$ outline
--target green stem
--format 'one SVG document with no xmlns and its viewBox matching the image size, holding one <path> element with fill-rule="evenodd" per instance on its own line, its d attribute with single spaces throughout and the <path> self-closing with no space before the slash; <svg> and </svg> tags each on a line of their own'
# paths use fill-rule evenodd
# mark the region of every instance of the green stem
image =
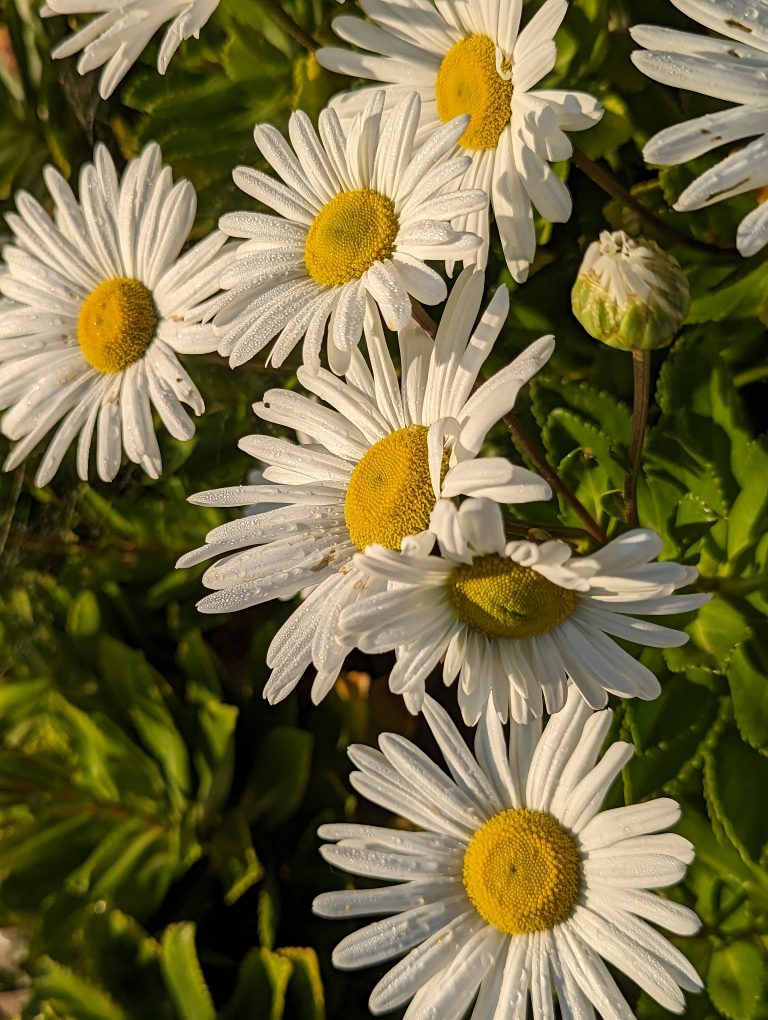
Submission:
<svg viewBox="0 0 768 1020">
<path fill-rule="evenodd" d="M 259 0 L 260 4 L 270 17 L 274 21 L 293 39 L 310 53 L 314 53 L 318 47 L 318 43 L 294 21 L 286 11 L 274 0 Z"/>
<path fill-rule="evenodd" d="M 505 533 L 511 536 L 521 537 L 533 541 L 545 541 L 552 538 L 559 538 L 573 545 L 579 546 L 583 543 L 592 543 L 592 536 L 584 529 L 557 524 L 511 520 L 505 516 L 504 523 Z"/>
<path fill-rule="evenodd" d="M 743 387 L 751 383 L 768 378 L 768 363 L 752 367 L 741 372 L 734 376 L 734 383 L 737 388 Z"/>
<path fill-rule="evenodd" d="M 632 429 L 628 471 L 625 478 L 624 495 L 625 516 L 630 527 L 638 527 L 637 498 L 637 487 L 640 470 L 641 459 L 647 423 L 650 391 L 651 363 L 651 356 L 649 351 L 632 350 L 633 363 L 634 395 L 632 418 Z"/>
<path fill-rule="evenodd" d="M 714 592 L 729 595 L 746 595 L 765 589 L 768 584 L 768 572 L 745 578 L 713 577 L 699 576 L 697 586 L 701 591 Z"/>
<path fill-rule="evenodd" d="M 735 248 L 715 246 L 695 239 L 667 223 L 651 210 L 641 203 L 606 170 L 587 156 L 583 151 L 574 146 L 572 161 L 583 173 L 607 194 L 633 210 L 647 223 L 672 240 L 708 254 L 716 253 L 726 255 L 736 254 Z"/>
</svg>

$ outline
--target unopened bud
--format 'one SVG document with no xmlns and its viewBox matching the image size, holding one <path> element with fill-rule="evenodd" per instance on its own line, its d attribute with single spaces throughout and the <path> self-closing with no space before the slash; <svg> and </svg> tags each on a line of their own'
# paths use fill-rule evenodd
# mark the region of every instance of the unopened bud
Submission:
<svg viewBox="0 0 768 1020">
<path fill-rule="evenodd" d="M 592 243 L 586 251 L 572 293 L 572 306 L 574 314 L 590 335 L 612 347 L 622 349 L 648 351 L 666 346 L 673 340 L 686 318 L 690 304 L 690 290 L 688 282 L 677 261 L 652 241 L 643 239 L 634 240 L 622 231 L 611 232 L 603 231 L 598 241 Z"/>
</svg>

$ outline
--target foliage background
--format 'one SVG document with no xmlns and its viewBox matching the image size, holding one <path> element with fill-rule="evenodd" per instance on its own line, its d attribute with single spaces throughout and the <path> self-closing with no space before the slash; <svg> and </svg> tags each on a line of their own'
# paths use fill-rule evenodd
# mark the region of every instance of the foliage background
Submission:
<svg viewBox="0 0 768 1020">
<path fill-rule="evenodd" d="M 175 572 L 174 561 L 228 515 L 184 502 L 193 491 L 239 482 L 253 465 L 235 443 L 255 427 L 250 405 L 270 385 L 293 385 L 292 373 L 248 366 L 233 373 L 220 358 L 186 359 L 209 408 L 193 440 L 183 445 L 161 434 L 165 471 L 157 483 L 127 465 L 112 485 L 77 482 L 71 458 L 48 489 L 36 489 L 24 464 L 0 484 L 0 924 L 28 934 L 29 954 L 0 953 L 0 1007 L 15 1015 L 13 989 L 29 988 L 25 1020 L 251 1020 L 364 1018 L 366 996 L 379 974 L 343 975 L 330 969 L 330 948 L 352 927 L 311 917 L 311 897 L 344 882 L 317 855 L 316 826 L 330 819 L 384 820 L 384 813 L 357 803 L 347 783 L 346 745 L 391 729 L 429 740 L 385 688 L 390 659 L 354 656 L 332 695 L 315 709 L 304 686 L 276 709 L 261 700 L 265 648 L 291 607 L 277 603 L 228 617 L 199 616 L 200 571 Z M 558 469 L 612 536 L 625 528 L 620 501 L 630 428 L 631 358 L 588 339 L 570 313 L 569 292 L 585 245 L 607 226 L 652 237 L 677 256 L 690 276 L 694 299 L 688 323 L 672 349 L 654 354 L 654 400 L 640 486 L 640 519 L 665 537 L 664 555 L 697 565 L 713 600 L 687 628 L 692 640 L 682 649 L 642 652 L 664 685 L 657 702 L 616 704 L 615 731 L 638 749 L 612 802 L 671 794 L 685 805 L 680 830 L 695 841 L 698 857 L 683 885 L 670 893 L 696 908 L 704 922 L 700 935 L 680 943 L 706 979 L 707 994 L 688 1000 L 692 1018 L 768 1019 L 768 874 L 766 870 L 768 578 L 767 262 L 764 255 L 745 262 L 733 250 L 736 224 L 755 195 L 682 217 L 668 207 L 699 166 L 653 172 L 639 156 L 644 139 L 663 126 L 717 107 L 716 102 L 651 84 L 632 68 L 627 26 L 636 20 L 691 28 L 666 0 L 571 0 L 552 80 L 597 93 L 609 111 L 599 127 L 573 140 L 621 186 L 613 199 L 576 167 L 561 166 L 574 195 L 574 218 L 555 229 L 540 223 L 541 247 L 528 284 L 515 287 L 495 249 L 487 280 L 512 286 L 512 314 L 495 355 L 496 368 L 544 331 L 558 336 L 557 355 L 523 398 L 523 416 Z M 284 127 L 293 108 L 316 114 L 345 81 L 323 71 L 280 24 L 276 0 L 224 0 L 199 39 L 183 45 L 165 78 L 156 75 L 152 45 L 109 102 L 98 101 L 95 74 L 81 79 L 71 61 L 51 63 L 47 50 L 66 31 L 63 17 L 41 21 L 33 0 L 1 0 L 0 10 L 0 203 L 9 210 L 14 190 L 27 188 L 44 201 L 40 170 L 49 160 L 73 178 L 100 139 L 121 161 L 155 138 L 167 161 L 199 189 L 198 236 L 212 228 L 221 212 L 249 202 L 231 184 L 231 167 L 258 160 L 250 131 L 257 120 Z M 328 43 L 335 0 L 283 0 L 282 7 L 305 32 Z M 528 508 L 524 520 L 556 535 L 580 521 L 556 504 Z M 662 1017 L 666 1012 L 622 978 L 621 984 L 642 1020 Z M 491 437 L 501 451 L 511 450 L 503 429 Z"/>
</svg>

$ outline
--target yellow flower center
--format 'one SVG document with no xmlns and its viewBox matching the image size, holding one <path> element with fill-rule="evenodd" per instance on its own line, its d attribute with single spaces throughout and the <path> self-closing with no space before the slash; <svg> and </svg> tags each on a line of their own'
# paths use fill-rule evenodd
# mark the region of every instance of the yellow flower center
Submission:
<svg viewBox="0 0 768 1020">
<path fill-rule="evenodd" d="M 530 568 L 521 566 L 509 559 L 494 555 L 488 555 L 475 559 L 472 564 L 458 566 L 451 576 L 449 593 L 454 610 L 464 623 L 494 638 L 522 639 L 546 633 L 569 617 L 578 603 L 578 594 L 574 591 L 560 587 Z"/>
<path fill-rule="evenodd" d="M 437 75 L 436 86 L 437 111 L 442 121 L 446 122 L 462 114 L 469 114 L 471 118 L 469 126 L 458 142 L 467 150 L 496 149 L 503 130 L 511 119 L 512 82 L 498 74 L 496 62 L 496 47 L 492 39 L 485 35 L 473 34 L 460 39 L 444 57 Z M 504 68 L 507 72 L 511 65 L 505 62 Z"/>
<path fill-rule="evenodd" d="M 361 277 L 375 262 L 391 258 L 399 226 L 392 199 L 366 188 L 338 194 L 324 205 L 311 224 L 306 240 L 304 259 L 308 274 L 319 284 L 330 287 L 339 286 Z"/>
<path fill-rule="evenodd" d="M 581 856 L 574 839 L 550 814 L 528 809 L 510 809 L 494 816 L 475 833 L 466 850 L 463 867 L 463 883 L 469 899 L 483 919 L 504 933 L 515 935 L 551 929 L 569 916 L 579 896 L 581 885 Z"/>
<path fill-rule="evenodd" d="M 83 355 L 90 365 L 99 372 L 112 373 L 121 371 L 142 357 L 155 335 L 158 318 L 151 293 L 139 280 L 120 277 L 104 281 L 93 290 L 82 304 L 78 320 L 78 342 Z"/>
<path fill-rule="evenodd" d="M 393 550 L 399 550 L 403 538 L 418 534 L 428 528 L 431 513 L 436 500 L 429 473 L 427 439 L 428 427 L 419 425 L 412 425 L 390 434 L 370 448 L 357 464 L 350 477 L 345 502 L 345 519 L 351 539 L 361 551 L 371 544 L 379 544 Z M 448 469 L 448 452 L 443 455 L 441 481 Z"/>
</svg>

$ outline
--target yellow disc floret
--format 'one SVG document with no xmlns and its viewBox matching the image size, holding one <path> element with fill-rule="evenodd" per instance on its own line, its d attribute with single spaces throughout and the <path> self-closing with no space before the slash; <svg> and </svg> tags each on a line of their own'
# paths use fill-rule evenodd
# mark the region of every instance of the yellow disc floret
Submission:
<svg viewBox="0 0 768 1020">
<path fill-rule="evenodd" d="M 82 354 L 91 366 L 99 372 L 112 373 L 121 371 L 141 358 L 155 335 L 158 319 L 152 295 L 145 285 L 136 279 L 120 277 L 103 281 L 93 290 L 82 304 L 78 320 L 77 335 Z"/>
<path fill-rule="evenodd" d="M 502 132 L 511 119 L 512 82 L 500 75 L 497 68 L 496 47 L 492 39 L 485 35 L 473 34 L 460 39 L 444 57 L 438 72 L 436 83 L 436 97 L 438 114 L 444 123 L 464 113 L 471 116 L 470 124 L 460 140 L 460 145 L 469 150 L 496 149 Z M 502 65 L 507 72 L 509 65 Z"/>
<path fill-rule="evenodd" d="M 451 576 L 449 592 L 452 605 L 456 613 L 463 622 L 491 637 L 517 639 L 528 638 L 548 632 L 569 617 L 578 603 L 578 593 L 556 585 L 534 570 L 497 555 L 488 555 L 475 559 L 472 564 L 458 566 Z"/>
<path fill-rule="evenodd" d="M 573 836 L 548 814 L 530 809 L 510 809 L 495 815 L 474 834 L 466 850 L 463 866 L 463 883 L 469 899 L 483 919 L 504 933 L 515 935 L 551 929 L 569 916 L 579 896 L 581 885 L 581 856 Z"/>
<path fill-rule="evenodd" d="M 371 189 L 360 189 L 340 193 L 324 205 L 311 224 L 306 240 L 304 260 L 309 275 L 319 284 L 330 287 L 339 286 L 361 277 L 375 262 L 388 259 L 393 253 L 399 225 L 392 200 Z"/>
<path fill-rule="evenodd" d="M 427 441 L 428 427 L 412 425 L 390 434 L 370 448 L 353 470 L 348 486 L 345 502 L 345 520 L 352 540 L 361 551 L 371 544 L 380 544 L 389 549 L 399 550 L 403 537 L 418 534 L 428 528 L 431 513 L 436 501 L 429 471 Z M 445 475 L 448 465 L 448 453 L 443 456 L 441 476 Z"/>
</svg>

